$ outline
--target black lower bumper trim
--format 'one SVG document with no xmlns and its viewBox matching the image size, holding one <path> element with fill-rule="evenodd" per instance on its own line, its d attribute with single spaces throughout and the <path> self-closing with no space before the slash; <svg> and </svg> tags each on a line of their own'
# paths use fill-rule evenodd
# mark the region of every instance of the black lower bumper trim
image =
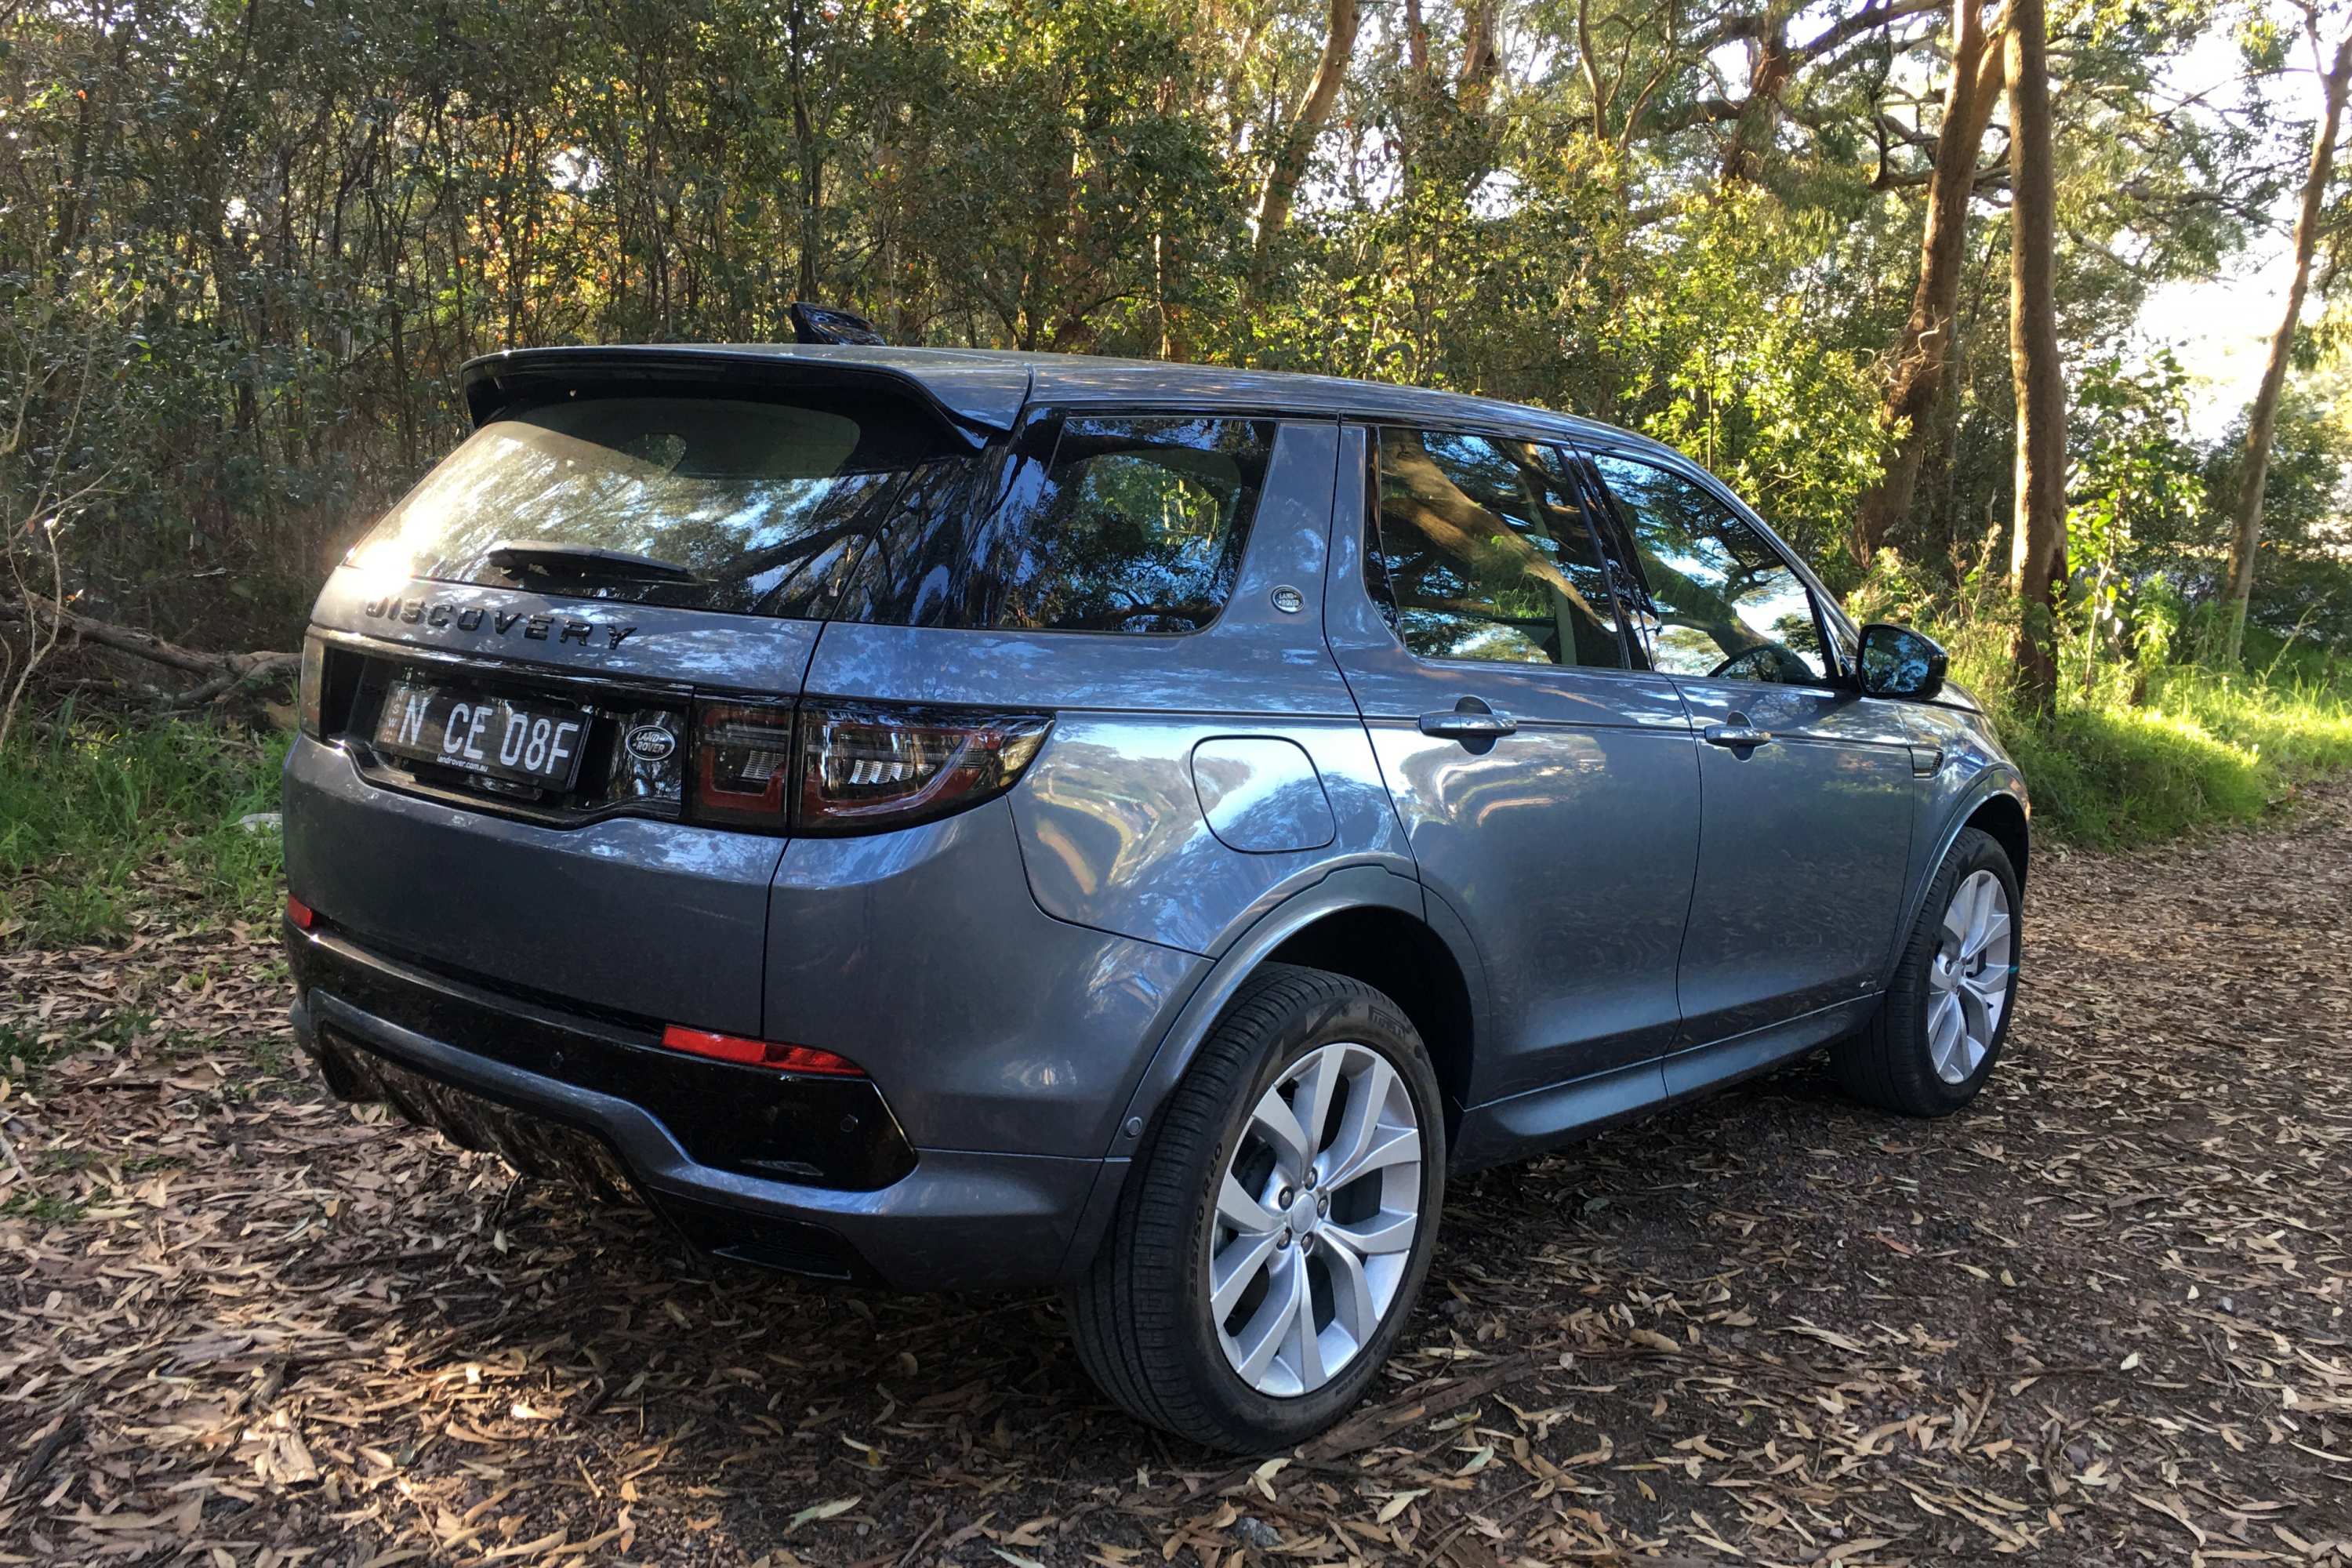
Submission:
<svg viewBox="0 0 2352 1568">
<path fill-rule="evenodd" d="M 600 1202 L 642 1201 L 698 1249 L 731 1261 L 810 1278 L 844 1282 L 871 1279 L 871 1271 L 845 1239 L 818 1225 L 753 1215 L 669 1193 L 641 1187 L 610 1144 L 600 1134 L 502 1104 L 386 1058 L 330 1027 L 316 1033 L 314 1052 L 338 1094 L 348 1085 L 353 1099 L 387 1103 L 410 1121 L 440 1132 L 462 1147 L 495 1153 L 524 1176 L 565 1181 Z"/>
<path fill-rule="evenodd" d="M 917 1157 L 877 1086 L 869 1079 L 790 1074 L 694 1058 L 659 1047 L 656 1026 L 567 1013 L 473 980 L 368 950 L 338 932 L 288 928 L 289 960 L 299 989 L 331 997 L 361 1012 L 500 1064 L 636 1106 L 654 1118 L 698 1164 L 759 1179 L 859 1192 L 886 1188 L 912 1171 Z M 330 1066 L 330 1087 L 355 1098 Z"/>
<path fill-rule="evenodd" d="M 541 1117 L 522 1113 L 381 1058 L 330 1028 L 319 1031 L 316 1053 L 331 1087 L 349 1100 L 386 1103 L 411 1122 L 438 1131 L 460 1147 L 497 1154 L 520 1174 L 543 1179 L 563 1179 L 601 1201 L 622 1202 L 634 1197 L 634 1184 L 625 1167 L 600 1136 Z"/>
</svg>

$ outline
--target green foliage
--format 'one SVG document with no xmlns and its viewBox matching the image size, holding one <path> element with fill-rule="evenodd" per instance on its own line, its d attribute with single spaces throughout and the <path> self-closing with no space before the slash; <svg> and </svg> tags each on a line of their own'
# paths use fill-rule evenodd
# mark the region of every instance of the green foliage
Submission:
<svg viewBox="0 0 2352 1568">
<path fill-rule="evenodd" d="M 2220 823 L 2251 821 L 2285 798 L 2296 783 L 2322 771 L 2352 767 L 2352 664 L 2316 658 L 2300 668 L 2279 662 L 2249 677 L 2162 662 L 2158 652 L 2137 653 L 2106 668 L 2094 682 L 2065 682 L 2055 711 L 2043 717 L 2020 712 L 2008 700 L 2013 614 L 1990 599 L 1939 605 L 1919 622 L 1950 649 L 1954 678 L 1987 705 L 2002 741 L 2029 781 L 2037 832 L 2073 845 L 2107 846 L 2158 840 Z M 2079 631 L 2065 645 L 2067 668 L 2084 668 Z"/>
<path fill-rule="evenodd" d="M 2179 591 L 2163 571 L 2200 516 L 2204 501 L 2203 457 L 2189 433 L 2189 376 L 2167 349 L 2132 373 L 2114 355 L 2087 366 L 2078 385 L 2074 426 L 2074 468 L 2067 525 L 2067 552 L 2076 582 L 2070 598 L 2075 619 L 2071 639 L 2082 653 L 2080 681 L 2087 690 L 2095 681 L 2100 665 L 2141 657 L 2160 662 L 2169 648 L 2179 620 Z"/>
<path fill-rule="evenodd" d="M 1672 270 L 1630 300 L 1618 323 L 1618 350 L 1628 361 L 1649 365 L 1660 385 L 1628 400 L 1632 420 L 1646 433 L 1685 451 L 1740 491 L 1833 581 L 1848 575 L 1845 542 L 1862 493 L 1879 475 L 1885 453 L 1875 418 L 1881 393 L 1866 356 L 1822 341 L 1834 283 L 1774 289 L 1771 280 L 1788 276 L 1794 259 L 1835 255 L 1827 223 L 1814 215 L 1782 220 L 1760 195 L 1749 193 L 1712 208 L 1693 222 Z"/>
<path fill-rule="evenodd" d="M 1995 183 L 1983 184 L 1965 237 L 1958 320 L 1914 507 L 1863 582 L 1845 551 L 1858 500 L 1890 455 L 1879 409 L 1917 274 L 1923 188 L 1949 47 L 1942 8 L 1517 1 L 1500 11 L 1502 58 L 1480 68 L 1475 6 L 1428 0 L 1413 37 L 1400 8 L 1370 5 L 1333 115 L 1318 132 L 1288 228 L 1260 245 L 1252 218 L 1321 57 L 1327 7 L 1307 0 L 614 0 L 606 5 L 93 0 L 11 10 L 0 37 L 0 513 L 10 566 L 54 537 L 81 608 L 205 647 L 289 647 L 316 584 L 351 540 L 462 434 L 456 371 L 474 354 L 548 342 L 776 340 L 795 296 L 858 308 L 898 342 L 1072 350 L 1315 370 L 1478 392 L 1612 418 L 1681 447 L 1739 488 L 1842 590 L 1944 626 L 1990 696 L 2005 687 L 2011 610 L 2000 602 L 2015 441 L 2007 339 L 2009 237 Z M 2341 494 L 2352 447 L 2324 399 L 2289 400 L 2270 472 L 2253 626 L 2280 660 L 2275 681 L 2209 691 L 2179 670 L 2210 613 L 2242 441 L 2191 442 L 2178 363 L 2113 356 L 2155 283 L 2211 273 L 2294 176 L 2304 128 L 2273 118 L 2266 75 L 2242 113 L 2185 110 L 2168 82 L 2220 37 L 2264 73 L 2293 53 L 2278 17 L 2194 1 L 2076 0 L 2054 10 L 2060 232 L 2055 295 L 2075 411 L 2064 699 L 2047 725 L 2020 731 L 2051 822 L 2090 838 L 2242 808 L 2332 746 L 2324 649 L 2352 647 L 2352 552 Z M 61 940 L 121 935 L 180 899 L 244 909 L 270 873 L 272 847 L 219 828 L 242 790 L 265 800 L 268 758 L 215 731 L 168 729 L 162 742 L 64 721 L 0 762 L 0 921 Z"/>
<path fill-rule="evenodd" d="M 1943 65 L 1942 16 L 1887 6 L 1665 8 L 1522 0 L 1504 9 L 1502 60 L 1474 71 L 1470 7 L 1430 0 L 1414 40 L 1396 7 L 1373 6 L 1265 278 L 1253 279 L 1253 214 L 1321 55 L 1326 6 L 1295 0 L 622 0 L 600 5 L 331 0 L 299 6 L 96 0 L 12 10 L 0 33 L 0 393 L 27 412 L 26 440 L 0 446 L 0 499 L 49 454 L 94 491 L 59 534 L 84 608 L 207 647 L 287 647 L 317 582 L 360 528 L 458 437 L 457 366 L 505 346 L 634 340 L 772 341 L 795 295 L 862 309 L 896 342 L 1077 350 L 1307 368 L 1478 391 L 1611 417 L 1675 440 L 1717 467 L 1838 580 L 1855 499 L 1885 457 L 1876 403 L 1916 271 L 1920 185 Z M 2077 348 L 2116 333 L 2154 281 L 2210 264 L 2272 190 L 2276 159 L 2237 119 L 2164 112 L 2152 84 L 2221 18 L 2193 0 L 2157 7 L 2087 2 L 2063 11 L 2062 321 Z M 1937 457 L 1907 548 L 1972 549 L 2008 484 L 2003 226 L 1988 201 L 1970 238 L 1948 452 Z M 1804 41 L 1830 25 L 1853 28 L 1759 101 L 1726 105 L 1727 53 Z M 63 391 L 87 364 L 88 399 Z"/>
<path fill-rule="evenodd" d="M 0 940 L 63 945 L 124 939 L 151 920 L 257 920 L 268 917 L 282 891 L 280 849 L 276 832 L 237 827 L 239 817 L 276 809 L 285 737 L 254 738 L 227 729 L 187 721 L 126 725 L 80 721 L 67 714 L 53 721 L 46 737 L 28 737 L 0 753 Z"/>
<path fill-rule="evenodd" d="M 2352 526 L 2347 517 L 2347 479 L 2352 472 L 2352 434 L 2323 386 L 2291 386 L 2279 411 L 2264 486 L 2263 533 L 2248 625 L 2279 638 L 2352 649 Z M 2210 450 L 2203 464 L 2208 505 L 2198 527 L 2182 541 L 2175 570 L 2200 601 L 2219 597 L 2246 446 L 2242 416 Z M 2333 377 L 2340 398 L 2341 376 Z"/>
</svg>

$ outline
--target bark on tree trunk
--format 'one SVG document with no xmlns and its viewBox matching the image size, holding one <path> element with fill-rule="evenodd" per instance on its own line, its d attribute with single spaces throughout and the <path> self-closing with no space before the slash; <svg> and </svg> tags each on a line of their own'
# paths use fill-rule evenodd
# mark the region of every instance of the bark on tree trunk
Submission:
<svg viewBox="0 0 2352 1568">
<path fill-rule="evenodd" d="M 1726 189 L 1742 183 L 1753 184 L 1761 174 L 1764 155 L 1779 128 L 1781 110 L 1780 95 L 1795 74 L 1797 63 L 1786 36 L 1786 12 L 1777 11 L 1753 41 L 1750 58 L 1750 89 L 1725 145 L 1718 170 L 1718 184 Z"/>
<path fill-rule="evenodd" d="M 2011 347 L 2017 408 L 2015 510 L 2011 576 L 2022 613 L 2012 654 L 2020 699 L 2030 708 L 2046 710 L 2054 700 L 2057 679 L 2055 597 L 2063 582 L 2065 414 L 2053 299 L 2054 194 L 2044 0 L 2011 0 L 2004 51 L 2011 139 L 2012 233 Z"/>
<path fill-rule="evenodd" d="M 1882 428 L 1896 434 L 1895 450 L 1882 477 L 1862 498 L 1853 545 L 1858 560 L 1866 566 L 1897 522 L 1910 512 L 1923 457 L 1934 441 L 1933 419 L 1948 374 L 1959 290 L 1966 259 L 1966 226 L 1983 135 L 2001 85 L 2001 52 L 1982 26 L 1982 0 L 1954 0 L 1952 68 L 1927 198 L 1918 278 L 1881 416 Z"/>
<path fill-rule="evenodd" d="M 1254 299 L 1262 292 L 1271 273 L 1273 247 L 1287 220 L 1315 142 L 1328 120 L 1351 58 L 1360 22 L 1360 0 L 1330 0 L 1325 47 L 1308 95 L 1289 125 L 1270 167 L 1260 204 L 1250 277 L 1250 292 Z"/>
<path fill-rule="evenodd" d="M 2265 487 L 2280 401 L 2308 279 L 2352 68 L 2352 33 L 2347 34 L 2325 79 L 2325 113 L 2314 142 L 2294 236 L 2294 268 L 2280 323 L 2273 336 L 2264 370 L 2251 413 L 2230 562 L 2225 658 L 2232 666 L 2240 660 L 2260 538 Z"/>
<path fill-rule="evenodd" d="M 1459 74 L 1457 95 L 1460 107 L 1470 115 L 1484 115 L 1490 106 L 1493 87 L 1502 67 L 1497 36 L 1498 0 L 1475 0 L 1465 7 L 1465 33 L 1464 56 Z"/>
<path fill-rule="evenodd" d="M 802 5 L 794 3 L 787 12 L 787 42 L 790 52 L 789 78 L 800 181 L 800 225 L 797 285 L 799 298 L 816 303 L 821 298 L 817 262 L 821 240 L 823 159 L 816 143 L 808 106 L 803 37 L 805 16 Z"/>
</svg>

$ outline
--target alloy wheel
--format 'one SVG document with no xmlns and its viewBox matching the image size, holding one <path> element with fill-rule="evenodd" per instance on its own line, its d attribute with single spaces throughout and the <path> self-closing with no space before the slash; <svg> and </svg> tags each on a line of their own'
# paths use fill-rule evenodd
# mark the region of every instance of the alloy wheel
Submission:
<svg viewBox="0 0 2352 1568">
<path fill-rule="evenodd" d="M 1938 946 L 1928 970 L 1927 1039 L 1932 1065 L 1939 1078 L 1950 1084 L 1965 1083 L 1978 1069 L 1993 1045 L 2008 1000 L 2014 966 L 2014 926 L 2007 890 L 1994 872 L 1979 868 L 1958 886 L 1944 915 Z"/>
<path fill-rule="evenodd" d="M 1290 1066 L 1257 1101 L 1220 1180 L 1207 1279 L 1210 1314 L 1227 1361 L 1246 1384 L 1270 1397 L 1297 1396 L 1322 1387 L 1358 1357 L 1378 1331 L 1405 1279 L 1421 1219 L 1423 1136 L 1412 1096 L 1402 1078 L 1380 1053 L 1362 1044 L 1337 1043 L 1318 1047 Z"/>
</svg>

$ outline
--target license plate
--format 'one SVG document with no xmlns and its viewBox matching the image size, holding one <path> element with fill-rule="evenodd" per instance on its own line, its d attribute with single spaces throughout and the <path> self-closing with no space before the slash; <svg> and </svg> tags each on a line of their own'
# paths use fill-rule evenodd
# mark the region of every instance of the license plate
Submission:
<svg viewBox="0 0 2352 1568">
<path fill-rule="evenodd" d="M 516 699 L 402 678 L 390 686 L 373 739 L 376 749 L 394 755 L 463 770 L 497 780 L 568 791 L 577 775 L 591 713 L 587 707 Z"/>
</svg>

